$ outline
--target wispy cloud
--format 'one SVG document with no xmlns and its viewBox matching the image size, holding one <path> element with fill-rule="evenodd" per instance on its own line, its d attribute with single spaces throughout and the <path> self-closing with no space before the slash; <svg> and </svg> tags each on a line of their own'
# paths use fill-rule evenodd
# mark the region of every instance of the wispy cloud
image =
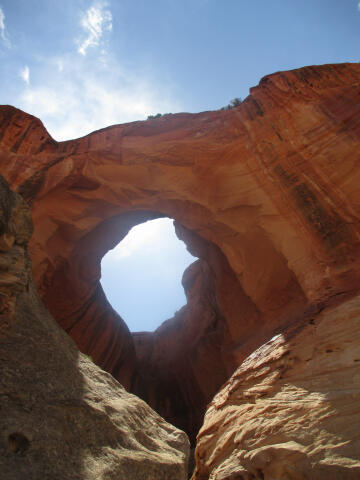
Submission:
<svg viewBox="0 0 360 480">
<path fill-rule="evenodd" d="M 78 51 L 81 55 L 85 56 L 89 47 L 99 46 L 104 31 L 112 31 L 112 16 L 111 11 L 107 8 L 108 6 L 107 2 L 96 2 L 82 14 L 81 21 L 81 25 L 86 37 L 77 42 L 79 43 Z"/>
<path fill-rule="evenodd" d="M 357 6 L 358 8 L 359 13 L 360 11 L 360 1 Z"/>
<path fill-rule="evenodd" d="M 161 259 L 156 268 L 157 273 L 164 272 L 168 273 L 174 271 L 180 266 L 180 270 L 177 274 L 181 277 L 183 270 L 180 265 L 186 266 L 182 262 L 186 259 L 187 265 L 193 262 L 195 258 L 188 252 L 184 243 L 179 241 L 176 235 L 172 220 L 168 218 L 161 218 L 137 225 L 131 229 L 127 236 L 113 249 L 108 252 L 102 260 L 102 267 L 107 266 L 111 268 L 122 265 L 130 265 L 130 262 L 141 262 L 143 258 Z"/>
<path fill-rule="evenodd" d="M 28 66 L 27 65 L 22 69 L 20 71 L 20 76 L 27 85 L 29 85 L 30 81 L 30 71 Z"/>
<path fill-rule="evenodd" d="M 141 249 L 146 249 L 144 247 L 153 248 L 154 244 L 158 243 L 162 245 L 164 238 L 172 228 L 172 221 L 168 219 L 160 219 L 151 221 L 140 224 L 132 228 L 126 237 L 112 250 L 108 254 L 107 260 L 115 261 L 119 261 L 132 255 Z"/>
<path fill-rule="evenodd" d="M 6 30 L 5 21 L 5 15 L 1 7 L 0 8 L 0 37 L 4 44 L 9 48 L 10 48 L 11 44 Z"/>
<path fill-rule="evenodd" d="M 59 141 L 83 136 L 93 131 L 110 125 L 144 119 L 150 114 L 172 112 L 181 110 L 181 105 L 176 101 L 168 88 L 151 79 L 146 74 L 136 75 L 121 67 L 117 60 L 109 55 L 105 57 L 103 62 L 99 59 L 96 65 L 86 57 L 76 61 L 73 53 L 61 58 L 47 59 L 37 66 L 36 81 L 32 81 L 16 99 L 15 105 L 41 119 L 52 136 Z M 59 61 L 62 66 L 59 70 Z"/>
<path fill-rule="evenodd" d="M 40 118 L 55 140 L 60 141 L 81 137 L 95 130 L 116 124 L 146 119 L 149 114 L 173 112 L 182 110 L 182 106 L 172 93 L 172 85 L 165 84 L 148 69 L 135 72 L 127 70 L 119 61 L 116 54 L 112 55 L 110 48 L 104 48 L 102 35 L 105 29 L 110 30 L 112 26 L 111 13 L 108 9 L 107 3 L 98 1 L 82 14 L 83 29 L 87 31 L 88 35 L 79 46 L 79 51 L 72 51 L 52 57 L 47 56 L 37 57 L 37 61 L 21 69 L 20 76 L 23 82 L 22 88 L 11 101 L 15 106 Z M 96 59 L 86 54 L 88 47 L 99 45 L 94 51 Z"/>
</svg>

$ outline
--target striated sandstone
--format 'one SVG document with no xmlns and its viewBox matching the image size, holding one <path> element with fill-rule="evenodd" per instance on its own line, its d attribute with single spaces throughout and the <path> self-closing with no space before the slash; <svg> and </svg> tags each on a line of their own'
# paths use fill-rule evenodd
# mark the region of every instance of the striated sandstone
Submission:
<svg viewBox="0 0 360 480">
<path fill-rule="evenodd" d="M 319 310 L 340 293 L 356 294 L 359 290 L 359 235 L 360 173 L 358 158 L 360 130 L 360 64 L 344 64 L 310 67 L 266 76 L 238 108 L 228 111 L 169 115 L 153 120 L 109 127 L 76 140 L 57 143 L 48 134 L 39 120 L 11 107 L 0 109 L 0 169 L 9 182 L 32 206 L 34 233 L 30 246 L 35 280 L 41 297 L 59 324 L 70 334 L 82 351 L 90 354 L 99 365 L 121 380 L 125 387 L 142 395 L 168 419 L 184 427 L 194 435 L 205 407 L 221 384 L 249 354 L 292 323 L 302 322 L 306 312 Z M 109 306 L 99 283 L 101 256 L 124 237 L 133 224 L 164 215 L 174 218 L 180 235 L 190 249 L 199 253 L 196 279 L 188 307 L 153 335 L 132 337 L 124 322 Z"/>
<path fill-rule="evenodd" d="M 185 480 L 187 471 L 188 441 L 185 434 L 167 423 L 145 403 L 129 393 L 109 374 L 101 370 L 91 361 L 78 351 L 71 339 L 62 331 L 45 309 L 37 295 L 31 278 L 30 263 L 25 245 L 31 233 L 31 220 L 29 211 L 21 197 L 12 193 L 0 176 L 0 225 L 1 229 L 0 272 L 1 325 L 0 342 L 0 394 L 1 404 L 0 427 L 0 476 L 2 480 L 75 479 L 97 480 L 140 479 Z"/>
<path fill-rule="evenodd" d="M 235 372 L 210 404 L 197 440 L 196 457 L 197 466 L 192 480 L 274 480 L 319 480 L 354 480 L 360 478 L 360 328 L 360 297 L 357 296 L 308 319 L 306 323 L 289 328 L 252 353 Z"/>
</svg>

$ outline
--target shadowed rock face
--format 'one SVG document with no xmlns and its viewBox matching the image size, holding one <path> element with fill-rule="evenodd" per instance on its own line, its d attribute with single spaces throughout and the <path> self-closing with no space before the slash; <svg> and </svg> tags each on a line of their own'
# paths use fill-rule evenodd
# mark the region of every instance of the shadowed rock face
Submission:
<svg viewBox="0 0 360 480">
<path fill-rule="evenodd" d="M 34 233 L 30 246 L 37 288 L 46 305 L 59 323 L 72 337 L 81 349 L 133 391 L 141 395 L 166 418 L 185 429 L 194 437 L 206 406 L 221 385 L 248 355 L 291 324 L 302 322 L 308 312 L 314 313 L 343 291 L 354 295 L 359 289 L 359 235 L 358 206 L 360 202 L 358 156 L 360 129 L 359 102 L 360 64 L 314 66 L 264 77 L 239 107 L 229 111 L 168 115 L 157 119 L 110 127 L 76 140 L 58 143 L 51 139 L 39 120 L 11 107 L 3 107 L 0 112 L 0 163 L 2 172 L 9 182 L 32 206 Z M 101 257 L 124 237 L 131 226 L 148 219 L 164 215 L 174 218 L 179 235 L 200 260 L 183 275 L 189 304 L 153 333 L 131 335 L 123 321 L 108 304 L 99 282 Z"/>
<path fill-rule="evenodd" d="M 31 233 L 31 219 L 29 210 L 20 196 L 11 192 L 0 176 L 0 298 L 1 302 L 0 361 L 0 392 L 1 404 L 0 427 L 0 477 L 5 480 L 71 479 L 104 480 L 124 478 L 144 480 L 162 479 L 185 480 L 187 471 L 188 441 L 185 434 L 166 422 L 144 402 L 129 393 L 109 374 L 103 371 L 77 349 L 72 340 L 59 327 L 44 307 L 37 294 L 31 278 L 31 267 L 26 245 Z"/>
</svg>

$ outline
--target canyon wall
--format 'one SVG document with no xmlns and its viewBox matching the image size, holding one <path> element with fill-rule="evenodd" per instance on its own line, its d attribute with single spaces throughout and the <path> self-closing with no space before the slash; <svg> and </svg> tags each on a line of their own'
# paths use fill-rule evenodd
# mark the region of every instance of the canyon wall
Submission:
<svg viewBox="0 0 360 480">
<path fill-rule="evenodd" d="M 37 294 L 31 276 L 31 265 L 26 246 L 32 229 L 30 212 L 22 198 L 11 191 L 0 175 L 0 394 L 1 403 L 0 428 L 0 477 L 5 480 L 64 479 L 109 480 L 123 478 L 147 480 L 183 480 L 187 479 L 188 440 L 185 434 L 166 422 L 144 402 L 129 393 L 109 374 L 103 371 L 77 349 L 73 342 L 56 323 L 44 307 Z"/>
<path fill-rule="evenodd" d="M 308 480 L 312 479 L 343 480 L 354 480 L 360 478 L 360 366 L 360 296 L 340 301 L 339 305 L 328 307 L 318 314 L 306 318 L 304 322 L 288 328 L 251 354 L 242 364 L 211 402 L 207 410 L 204 422 L 197 439 L 196 458 L 197 467 L 191 480 L 273 480 Z"/>
<path fill-rule="evenodd" d="M 359 291 L 359 234 L 360 172 L 358 159 L 360 128 L 360 64 L 340 64 L 306 68 L 273 74 L 263 78 L 239 107 L 226 111 L 168 115 L 146 121 L 109 127 L 76 140 L 58 143 L 51 138 L 39 120 L 11 107 L 2 107 L 0 111 L 0 169 L 7 180 L 31 205 L 35 231 L 30 244 L 35 281 L 41 297 L 57 321 L 71 336 L 83 352 L 90 354 L 100 366 L 110 372 L 129 389 L 141 395 L 166 418 L 189 432 L 193 440 L 208 402 L 233 372 L 252 352 L 291 325 L 301 323 L 338 298 L 354 295 Z M 189 303 L 154 333 L 131 335 L 124 322 L 108 304 L 99 282 L 101 256 L 121 240 L 133 225 L 158 216 L 168 216 L 175 219 L 178 234 L 201 259 L 183 275 Z"/>
</svg>

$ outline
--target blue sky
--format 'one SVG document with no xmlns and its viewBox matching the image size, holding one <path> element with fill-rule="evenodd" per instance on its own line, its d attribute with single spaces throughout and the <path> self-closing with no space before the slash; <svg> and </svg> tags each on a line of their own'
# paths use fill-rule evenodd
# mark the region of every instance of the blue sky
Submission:
<svg viewBox="0 0 360 480">
<path fill-rule="evenodd" d="M 272 72 L 306 65 L 350 61 L 359 61 L 360 15 L 358 0 L 113 0 L 0 0 L 0 70 L 1 76 L 0 103 L 10 103 L 40 117 L 52 135 L 58 140 L 73 138 L 108 125 L 146 118 L 148 114 L 183 111 L 194 112 L 219 108 L 235 97 L 247 97 L 249 87 L 256 85 L 261 77 Z"/>
<path fill-rule="evenodd" d="M 218 109 L 235 97 L 246 98 L 250 87 L 255 86 L 263 75 L 279 71 L 314 64 L 360 61 L 360 3 L 353 0 L 108 0 L 0 0 L 0 103 L 13 105 L 39 117 L 56 140 L 75 138 L 112 124 L 144 119 L 150 114 L 185 111 L 190 112 Z M 158 240 L 164 249 L 169 248 L 162 229 Z M 176 262 L 183 254 L 172 252 Z M 139 258 L 139 251 L 128 257 Z M 170 316 L 180 305 L 174 305 Z M 131 329 L 142 330 L 141 324 Z"/>
<path fill-rule="evenodd" d="M 184 243 L 178 240 L 175 233 L 172 219 L 162 218 L 141 224 L 132 228 L 126 238 L 114 249 L 109 252 L 102 260 L 102 285 L 112 306 L 122 315 L 131 329 L 135 331 L 145 330 L 150 331 L 154 329 L 163 321 L 173 316 L 176 310 L 180 309 L 186 302 L 181 280 L 184 269 L 196 259 L 187 251 Z"/>
</svg>

